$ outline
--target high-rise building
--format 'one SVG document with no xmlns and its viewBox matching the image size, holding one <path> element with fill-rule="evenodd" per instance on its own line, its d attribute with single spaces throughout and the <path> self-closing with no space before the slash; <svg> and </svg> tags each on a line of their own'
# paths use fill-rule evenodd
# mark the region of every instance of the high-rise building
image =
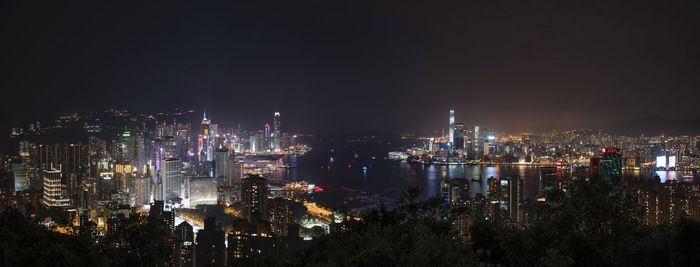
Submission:
<svg viewBox="0 0 700 267">
<path fill-rule="evenodd" d="M 233 161 L 233 152 L 226 148 L 221 148 L 216 150 L 215 158 L 214 161 L 215 161 L 214 178 L 224 178 L 225 182 L 224 185 L 230 185 L 232 177 L 233 165 L 232 167 Z"/>
<path fill-rule="evenodd" d="M 214 217 L 209 217 L 204 220 L 204 228 L 198 231 L 195 250 L 196 250 L 195 262 L 197 267 L 221 267 L 225 266 L 225 234 L 220 224 L 217 224 Z"/>
<path fill-rule="evenodd" d="M 29 175 L 26 167 L 25 164 L 21 163 L 15 163 L 13 164 L 12 165 L 12 170 L 14 178 L 14 192 L 18 192 L 29 189 Z"/>
<path fill-rule="evenodd" d="M 454 145 L 455 141 L 455 115 L 454 110 L 450 110 L 449 113 L 449 131 L 448 142 L 452 145 Z"/>
<path fill-rule="evenodd" d="M 269 124 L 265 124 L 264 127 L 264 138 L 263 149 L 266 150 L 271 148 L 271 147 L 272 141 L 271 143 L 272 137 L 271 128 Z"/>
<path fill-rule="evenodd" d="M 148 204 L 152 199 L 151 193 L 152 191 L 151 186 L 152 182 L 151 178 L 140 174 L 132 176 L 131 183 L 132 187 L 131 192 L 132 202 L 131 206 L 140 206 Z"/>
<path fill-rule="evenodd" d="M 510 177 L 508 185 L 508 216 L 511 223 L 517 226 L 521 226 L 523 222 L 524 213 L 523 204 L 523 182 L 522 178 L 518 177 Z"/>
<path fill-rule="evenodd" d="M 186 267 L 193 266 L 193 255 L 194 239 L 193 228 L 188 222 L 184 221 L 175 227 L 176 254 L 178 266 L 182 267 Z"/>
<path fill-rule="evenodd" d="M 65 192 L 63 188 L 63 184 L 61 182 L 61 171 L 51 168 L 48 170 L 43 170 L 43 203 L 48 207 L 57 207 L 66 208 L 70 206 L 70 200 L 65 196 Z"/>
<path fill-rule="evenodd" d="M 257 174 L 251 174 L 241 180 L 241 191 L 242 211 L 241 215 L 250 221 L 252 214 L 257 214 L 262 218 L 265 214 L 265 202 L 267 199 L 267 188 L 266 179 Z"/>
<path fill-rule="evenodd" d="M 170 159 L 161 159 L 160 169 L 161 168 L 159 173 L 162 186 L 163 198 L 162 200 L 176 200 L 181 197 L 182 171 L 182 164 L 180 160 L 172 158 Z"/>
<path fill-rule="evenodd" d="M 452 146 L 455 149 L 461 150 L 465 149 L 465 134 L 464 127 L 463 123 L 457 123 L 456 126 L 454 133 L 454 142 Z"/>
<path fill-rule="evenodd" d="M 270 200 L 270 204 L 268 208 L 269 212 L 269 217 L 271 225 L 271 232 L 277 236 L 287 236 L 288 232 L 288 227 L 292 222 L 291 218 L 292 214 L 292 207 L 293 201 L 285 198 L 278 197 Z"/>
<path fill-rule="evenodd" d="M 616 148 L 609 147 L 602 149 L 602 154 L 600 158 L 600 163 L 601 167 L 600 172 L 601 173 L 600 178 L 604 181 L 617 185 L 621 182 L 622 174 L 622 153 L 620 149 Z"/>
<path fill-rule="evenodd" d="M 445 201 L 451 206 L 454 207 L 466 206 L 469 199 L 469 180 L 462 178 L 457 178 L 447 181 L 448 180 L 443 181 L 443 189 Z"/>
<path fill-rule="evenodd" d="M 275 111 L 274 115 L 273 124 L 273 129 L 272 136 L 273 134 L 272 140 L 273 146 L 272 148 L 276 150 L 281 148 L 281 130 L 280 113 Z"/>
<path fill-rule="evenodd" d="M 201 137 L 202 141 L 200 147 L 200 161 L 212 161 L 212 153 L 213 147 L 212 142 L 213 142 L 210 128 L 211 124 L 210 120 L 206 116 L 206 112 L 204 112 L 203 118 L 201 124 Z"/>
<path fill-rule="evenodd" d="M 474 126 L 474 129 L 472 139 L 472 147 L 474 148 L 474 152 L 478 157 L 482 151 L 483 147 L 483 141 L 482 134 L 480 130 L 480 128 L 477 124 L 477 126 Z"/>
</svg>

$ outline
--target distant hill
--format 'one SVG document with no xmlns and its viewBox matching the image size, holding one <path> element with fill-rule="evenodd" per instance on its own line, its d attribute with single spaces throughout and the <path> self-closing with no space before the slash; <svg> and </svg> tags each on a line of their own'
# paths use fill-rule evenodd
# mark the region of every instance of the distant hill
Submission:
<svg viewBox="0 0 700 267">
<path fill-rule="evenodd" d="M 636 136 L 641 134 L 648 135 L 659 135 L 663 134 L 670 135 L 700 135 L 700 120 L 692 119 L 681 119 L 675 120 L 651 115 L 653 116 L 648 116 L 616 123 L 604 128 L 608 133 L 621 135 Z"/>
</svg>

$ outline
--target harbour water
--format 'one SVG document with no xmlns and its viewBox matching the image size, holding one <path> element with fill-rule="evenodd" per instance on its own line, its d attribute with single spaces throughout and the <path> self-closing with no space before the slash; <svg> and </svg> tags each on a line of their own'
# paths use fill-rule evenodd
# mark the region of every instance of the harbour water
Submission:
<svg viewBox="0 0 700 267">
<path fill-rule="evenodd" d="M 334 208 L 346 205 L 347 198 L 363 194 L 378 195 L 380 199 L 386 203 L 393 203 L 400 193 L 411 187 L 419 187 L 423 189 L 421 197 L 425 198 L 439 194 L 441 181 L 445 179 L 463 178 L 470 179 L 470 190 L 472 195 L 479 193 L 486 195 L 488 177 L 502 178 L 518 176 L 523 179 L 523 195 L 530 198 L 539 192 L 541 167 L 521 166 L 495 166 L 473 165 L 456 166 L 412 165 L 404 161 L 395 161 L 386 158 L 388 152 L 398 148 L 390 144 L 366 143 L 323 143 L 315 145 L 313 150 L 302 156 L 287 156 L 284 160 L 297 168 L 279 168 L 270 174 L 270 178 L 292 181 L 306 181 L 317 185 L 323 190 L 314 195 L 315 201 L 324 206 Z M 697 174 L 672 171 L 664 172 L 638 172 L 629 174 L 637 177 L 650 179 L 659 174 L 662 182 L 669 180 L 679 180 L 684 176 L 694 176 L 695 181 L 699 180 Z M 557 173 L 560 178 L 566 178 L 576 174 L 565 170 Z"/>
</svg>

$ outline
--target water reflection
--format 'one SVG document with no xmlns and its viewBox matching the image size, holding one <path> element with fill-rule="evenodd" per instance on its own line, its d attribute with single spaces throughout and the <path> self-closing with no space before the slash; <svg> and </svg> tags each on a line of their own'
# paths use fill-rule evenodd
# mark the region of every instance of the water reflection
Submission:
<svg viewBox="0 0 700 267">
<path fill-rule="evenodd" d="M 465 178 L 470 180 L 470 192 L 472 196 L 479 194 L 486 195 L 488 185 L 486 181 L 489 177 L 502 178 L 517 176 L 523 178 L 523 193 L 525 197 L 531 197 L 539 193 L 541 168 L 524 166 L 479 166 L 475 165 L 461 166 L 433 166 L 409 165 L 408 163 L 382 159 L 381 153 L 371 153 L 359 148 L 354 148 L 346 153 L 339 149 L 335 150 L 335 161 L 330 163 L 327 153 L 317 153 L 313 151 L 306 155 L 297 157 L 290 157 L 285 159 L 291 167 L 293 161 L 297 168 L 281 168 L 272 173 L 272 178 L 294 181 L 306 180 L 311 183 L 326 186 L 326 191 L 314 197 L 320 204 L 332 207 L 342 206 L 344 197 L 354 194 L 349 190 L 342 190 L 341 188 L 351 189 L 376 194 L 392 199 L 397 199 L 398 195 L 409 187 L 419 187 L 423 188 L 422 198 L 440 194 L 440 184 L 443 179 Z M 683 176 L 690 174 L 672 171 L 664 172 L 637 172 L 630 175 L 651 179 L 654 175 L 658 175 L 663 183 L 669 180 L 681 180 Z M 557 170 L 557 178 L 567 177 L 572 174 L 561 170 Z M 359 158 L 353 158 L 353 150 L 357 151 Z M 376 160 L 370 157 L 376 155 Z M 366 166 L 367 170 L 362 169 Z"/>
</svg>

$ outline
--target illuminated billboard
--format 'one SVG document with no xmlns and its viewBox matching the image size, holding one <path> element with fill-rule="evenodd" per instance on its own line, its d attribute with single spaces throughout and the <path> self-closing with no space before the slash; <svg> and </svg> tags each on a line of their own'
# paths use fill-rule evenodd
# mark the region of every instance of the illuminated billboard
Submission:
<svg viewBox="0 0 700 267">
<path fill-rule="evenodd" d="M 656 167 L 659 168 L 663 167 L 664 169 L 666 166 L 666 156 L 657 156 L 656 159 Z"/>
<path fill-rule="evenodd" d="M 675 168 L 677 163 L 677 159 L 676 156 L 672 156 L 668 157 L 668 167 L 671 168 Z"/>
</svg>

